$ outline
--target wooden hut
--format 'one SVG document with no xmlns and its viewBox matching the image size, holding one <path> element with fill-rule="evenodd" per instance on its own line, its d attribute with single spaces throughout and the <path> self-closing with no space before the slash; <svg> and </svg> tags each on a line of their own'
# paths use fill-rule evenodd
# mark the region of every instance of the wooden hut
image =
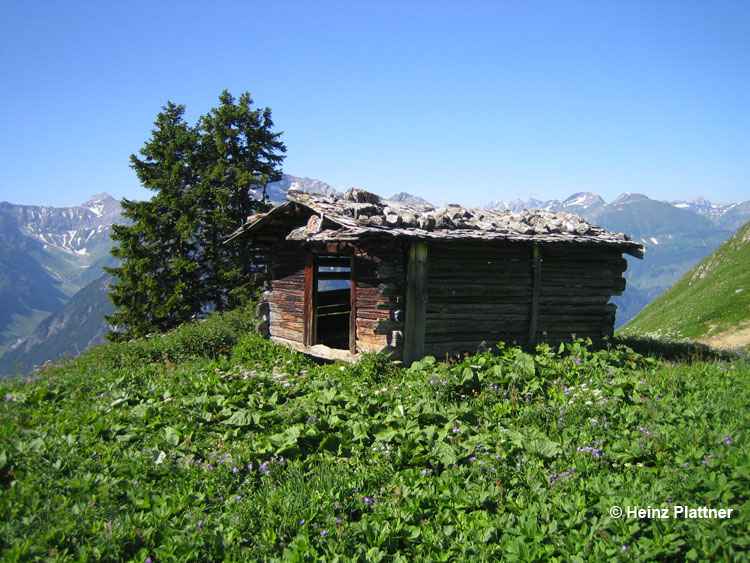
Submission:
<svg viewBox="0 0 750 563">
<path fill-rule="evenodd" d="M 612 334 L 616 307 L 608 301 L 624 290 L 625 253 L 642 258 L 644 248 L 623 234 L 613 234 L 574 215 L 536 211 L 519 213 L 472 209 L 451 205 L 438 208 L 416 207 L 379 199 L 376 195 L 352 188 L 341 198 L 290 191 L 286 202 L 267 213 L 252 217 L 230 237 L 252 245 L 266 257 L 257 275 L 268 285 L 259 312 L 259 328 L 275 341 L 313 355 L 334 359 L 354 359 L 363 351 L 387 352 L 392 359 L 409 364 L 425 355 L 443 356 L 471 352 L 502 341 L 523 344 L 570 339 L 572 334 L 598 341 Z"/>
</svg>

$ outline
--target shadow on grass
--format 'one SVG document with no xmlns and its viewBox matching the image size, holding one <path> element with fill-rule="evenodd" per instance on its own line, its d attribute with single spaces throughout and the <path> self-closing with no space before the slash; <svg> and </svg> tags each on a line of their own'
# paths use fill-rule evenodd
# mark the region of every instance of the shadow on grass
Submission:
<svg viewBox="0 0 750 563">
<path fill-rule="evenodd" d="M 625 345 L 641 355 L 672 361 L 692 363 L 693 362 L 746 360 L 750 359 L 750 349 L 746 347 L 736 350 L 724 350 L 716 349 L 701 343 L 683 341 L 663 340 L 645 337 L 627 336 L 615 336 L 611 341 L 612 346 Z"/>
</svg>

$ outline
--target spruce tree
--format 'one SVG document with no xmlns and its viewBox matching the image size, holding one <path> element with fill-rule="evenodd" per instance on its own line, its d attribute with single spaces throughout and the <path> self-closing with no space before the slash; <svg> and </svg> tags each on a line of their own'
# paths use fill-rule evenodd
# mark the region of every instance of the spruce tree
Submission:
<svg viewBox="0 0 750 563">
<path fill-rule="evenodd" d="M 253 288 L 251 275 L 252 258 L 244 244 L 225 244 L 225 240 L 249 215 L 268 208 L 265 187 L 268 182 L 280 179 L 279 165 L 286 147 L 279 141 L 280 133 L 272 132 L 271 110 L 253 110 L 250 94 L 243 94 L 237 102 L 226 90 L 220 97 L 220 105 L 198 120 L 196 127 L 184 122 L 185 107 L 168 102 L 157 116 L 151 137 L 140 151 L 140 157 L 131 154 L 131 164 L 143 186 L 156 193 L 149 201 L 123 201 L 123 214 L 130 224 L 114 226 L 112 237 L 116 243 L 111 252 L 121 263 L 106 270 L 118 279 L 109 295 L 118 310 L 107 319 L 117 329 L 109 334 L 110 340 L 137 337 L 168 330 L 215 309 L 226 309 L 237 305 Z"/>
<path fill-rule="evenodd" d="M 253 101 L 249 93 L 243 93 L 237 101 L 226 89 L 219 98 L 220 105 L 199 119 L 201 181 L 194 195 L 198 221 L 197 237 L 201 248 L 201 276 L 204 307 L 219 310 L 235 307 L 252 292 L 254 286 L 251 276 L 252 258 L 245 243 L 224 244 L 225 239 L 252 214 L 265 211 L 270 207 L 266 191 L 266 184 L 281 179 L 280 165 L 285 147 L 279 139 L 280 133 L 274 132 L 270 109 L 252 110 Z"/>
</svg>

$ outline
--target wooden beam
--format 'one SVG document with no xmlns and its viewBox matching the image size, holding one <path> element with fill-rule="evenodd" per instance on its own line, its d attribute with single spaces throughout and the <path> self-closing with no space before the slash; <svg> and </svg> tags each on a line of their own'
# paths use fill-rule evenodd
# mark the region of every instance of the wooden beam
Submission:
<svg viewBox="0 0 750 563">
<path fill-rule="evenodd" d="M 349 352 L 356 355 L 357 351 L 356 339 L 357 337 L 357 328 L 356 324 L 357 318 L 357 293 L 356 258 L 353 253 L 349 258 L 350 262 L 350 308 L 349 331 Z"/>
<path fill-rule="evenodd" d="M 541 259 L 540 246 L 534 243 L 532 258 L 533 280 L 533 286 L 531 308 L 531 316 L 529 326 L 529 344 L 534 344 L 536 339 L 536 334 L 538 314 L 541 280 Z"/>
<path fill-rule="evenodd" d="M 425 241 L 413 240 L 410 246 L 407 273 L 406 308 L 405 328 L 403 361 L 406 366 L 419 359 L 424 355 L 425 330 L 425 318 L 427 298 L 428 247 Z"/>
<path fill-rule="evenodd" d="M 316 290 L 315 269 L 316 271 L 314 256 L 311 252 L 307 252 L 305 259 L 305 271 L 303 301 L 303 317 L 304 321 L 303 346 L 310 346 L 314 343 L 315 335 L 315 321 L 316 315 L 315 311 L 314 296 Z"/>
</svg>

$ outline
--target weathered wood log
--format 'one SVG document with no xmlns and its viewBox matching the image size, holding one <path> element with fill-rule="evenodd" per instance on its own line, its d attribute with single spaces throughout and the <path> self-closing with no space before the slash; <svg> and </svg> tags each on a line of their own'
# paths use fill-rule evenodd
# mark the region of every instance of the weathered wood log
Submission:
<svg viewBox="0 0 750 563">
<path fill-rule="evenodd" d="M 375 309 L 363 308 L 360 303 L 356 315 L 358 319 L 366 319 L 370 320 L 385 319 L 392 319 L 392 311 L 388 309 Z"/>
<path fill-rule="evenodd" d="M 608 297 L 612 295 L 609 290 L 609 288 L 599 288 L 572 286 L 549 286 L 542 284 L 540 291 L 540 298 L 555 296 L 579 296 L 583 297 L 604 296 Z"/>
<path fill-rule="evenodd" d="M 579 304 L 584 305 L 590 305 L 594 304 L 601 305 L 607 304 L 610 298 L 610 294 L 603 294 L 593 295 L 584 293 L 575 295 L 558 295 L 560 294 L 544 295 L 543 291 L 540 297 L 540 306 L 557 307 L 561 305 L 567 305 L 574 306 Z"/>
<path fill-rule="evenodd" d="M 531 298 L 533 288 L 530 284 L 526 285 L 508 285 L 488 283 L 476 283 L 474 284 L 451 285 L 433 284 L 428 284 L 427 288 L 427 292 L 430 298 L 443 296 L 472 295 L 480 297 L 484 297 L 489 293 L 501 293 L 504 295 L 527 295 Z M 480 298 L 478 302 L 483 302 Z"/>
<path fill-rule="evenodd" d="M 301 332 L 296 331 L 283 328 L 271 324 L 269 330 L 271 336 L 275 336 L 288 339 L 294 341 L 302 343 L 303 335 Z"/>
<path fill-rule="evenodd" d="M 611 288 L 615 290 L 623 286 L 622 278 L 618 277 L 586 278 L 578 278 L 574 276 L 568 276 L 564 277 L 561 276 L 557 277 L 545 277 L 542 283 L 545 287 L 555 287 L 559 286 L 574 287 L 581 287 L 602 288 L 606 289 Z"/>
<path fill-rule="evenodd" d="M 494 331 L 507 329 L 510 325 L 529 328 L 530 316 L 528 312 L 524 315 L 517 315 L 507 316 L 499 319 L 483 320 L 466 318 L 464 319 L 452 319 L 447 323 L 441 319 L 428 318 L 425 323 L 426 327 L 426 334 L 465 333 L 472 333 L 477 334 L 486 331 Z"/>
<path fill-rule="evenodd" d="M 530 306 L 531 300 L 531 291 L 530 288 L 528 292 L 515 294 L 508 294 L 500 292 L 488 293 L 483 296 L 475 294 L 467 295 L 460 294 L 452 295 L 429 295 L 429 302 L 435 304 L 469 304 L 479 308 L 487 305 L 502 304 L 520 304 L 524 303 Z"/>
</svg>

